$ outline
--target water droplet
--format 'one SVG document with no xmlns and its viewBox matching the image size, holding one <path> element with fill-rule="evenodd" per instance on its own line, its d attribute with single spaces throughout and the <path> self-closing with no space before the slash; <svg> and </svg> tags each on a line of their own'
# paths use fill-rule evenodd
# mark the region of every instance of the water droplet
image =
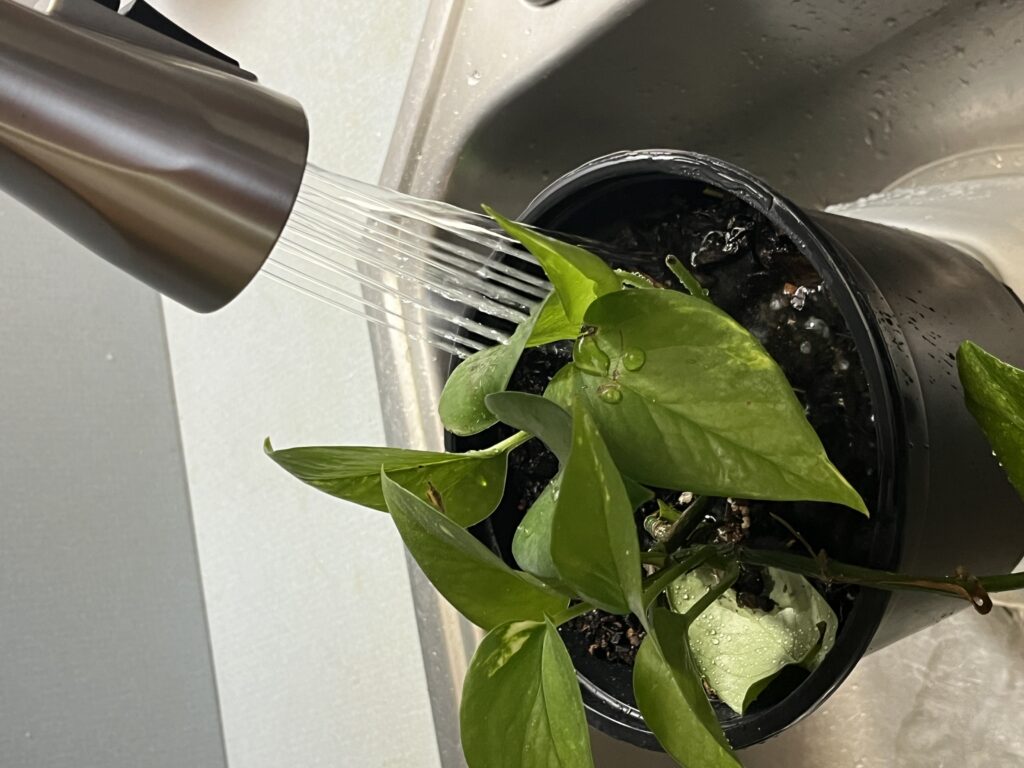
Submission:
<svg viewBox="0 0 1024 768">
<path fill-rule="evenodd" d="M 897 22 L 896 18 L 892 17 L 888 17 L 884 19 L 885 26 L 892 28 L 896 26 Z"/>
<path fill-rule="evenodd" d="M 602 401 L 609 404 L 617 404 L 621 401 L 623 396 L 621 390 L 617 384 L 607 384 L 599 387 L 597 394 Z"/>
<path fill-rule="evenodd" d="M 623 355 L 622 362 L 625 369 L 629 371 L 638 371 L 643 367 L 646 361 L 646 354 L 642 349 L 632 348 L 626 350 Z"/>
<path fill-rule="evenodd" d="M 608 374 L 611 363 L 610 358 L 598 345 L 594 334 L 583 335 L 577 342 L 574 352 L 574 364 L 581 370 L 592 375 L 604 376 Z"/>
<path fill-rule="evenodd" d="M 830 331 L 829 327 L 825 321 L 817 317 L 811 317 L 804 322 L 804 329 L 821 335 L 823 338 L 828 339 L 830 335 Z"/>
<path fill-rule="evenodd" d="M 112 352 L 108 352 L 105 356 L 105 360 L 109 362 L 111 362 L 115 360 L 115 356 Z"/>
<path fill-rule="evenodd" d="M 470 87 L 474 87 L 480 83 L 482 79 L 482 74 L 477 70 L 475 70 L 467 76 L 467 83 Z"/>
<path fill-rule="evenodd" d="M 712 644 L 716 646 L 720 644 L 720 642 L 718 638 L 713 638 L 711 642 L 712 642 Z"/>
<path fill-rule="evenodd" d="M 808 341 L 803 341 L 800 346 L 799 349 L 802 354 L 810 354 L 812 351 L 812 344 Z"/>
<path fill-rule="evenodd" d="M 780 310 L 785 306 L 785 302 L 779 298 L 774 298 L 769 302 L 769 307 L 772 311 L 776 311 Z"/>
</svg>

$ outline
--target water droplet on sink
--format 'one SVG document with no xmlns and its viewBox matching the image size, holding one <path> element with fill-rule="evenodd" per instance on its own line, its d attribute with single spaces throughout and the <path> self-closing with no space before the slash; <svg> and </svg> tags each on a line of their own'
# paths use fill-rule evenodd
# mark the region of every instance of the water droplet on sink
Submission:
<svg viewBox="0 0 1024 768">
<path fill-rule="evenodd" d="M 482 79 L 482 74 L 477 70 L 475 70 L 467 76 L 467 84 L 471 87 L 478 85 Z"/>
<path fill-rule="evenodd" d="M 629 371 L 638 371 L 643 367 L 646 361 L 646 353 L 640 349 L 632 348 L 625 351 L 623 357 L 623 367 Z"/>
</svg>

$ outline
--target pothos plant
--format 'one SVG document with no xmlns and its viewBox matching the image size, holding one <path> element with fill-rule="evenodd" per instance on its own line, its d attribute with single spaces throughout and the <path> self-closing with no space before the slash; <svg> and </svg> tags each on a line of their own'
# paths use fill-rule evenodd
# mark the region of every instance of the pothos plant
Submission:
<svg viewBox="0 0 1024 768">
<path fill-rule="evenodd" d="M 983 612 L 991 606 L 988 592 L 1024 587 L 1024 574 L 977 578 L 961 572 L 932 579 L 880 572 L 789 552 L 753 550 L 742 544 L 708 544 L 693 537 L 708 498 L 828 501 L 868 514 L 867 504 L 831 462 L 781 369 L 753 335 L 717 307 L 680 261 L 668 260 L 684 291 L 674 290 L 610 268 L 601 258 L 579 247 L 558 241 L 490 212 L 497 222 L 537 258 L 554 288 L 549 298 L 502 344 L 477 353 L 457 367 L 446 384 L 438 409 L 445 428 L 458 435 L 474 435 L 500 422 L 520 431 L 486 449 L 457 454 L 368 447 L 309 447 L 266 451 L 278 464 L 305 482 L 335 496 L 390 513 L 408 549 L 436 588 L 466 617 L 487 632 L 470 665 L 462 696 L 461 732 L 465 757 L 472 768 L 582 767 L 592 765 L 586 720 L 573 666 L 557 627 L 591 609 L 638 616 L 645 630 L 633 668 L 633 686 L 640 713 L 665 750 L 684 767 L 715 768 L 740 765 L 717 720 L 706 690 L 740 713 L 787 664 L 816 668 L 835 642 L 838 620 L 811 580 L 938 592 L 968 600 Z M 1024 489 L 1024 374 L 966 342 L 957 355 L 968 404 L 1020 492 Z M 503 495 L 509 453 L 530 439 L 540 439 L 558 458 L 560 471 L 528 511 L 516 533 L 512 549 L 519 569 L 512 568 L 465 530 L 492 515 Z M 573 360 L 553 378 L 543 396 L 505 390 L 524 348 L 574 338 Z M 658 501 L 656 545 L 641 552 L 634 511 L 654 498 L 651 488 L 685 489 L 692 500 L 682 511 Z M 732 587 L 742 566 L 762 568 L 772 586 L 769 610 L 739 605 Z"/>
</svg>

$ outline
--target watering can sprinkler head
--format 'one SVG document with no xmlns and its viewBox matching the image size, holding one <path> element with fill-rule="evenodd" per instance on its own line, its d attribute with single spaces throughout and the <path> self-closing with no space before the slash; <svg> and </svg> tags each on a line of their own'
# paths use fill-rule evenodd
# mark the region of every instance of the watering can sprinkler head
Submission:
<svg viewBox="0 0 1024 768">
<path fill-rule="evenodd" d="M 288 221 L 306 166 L 309 129 L 300 104 L 259 85 L 251 75 L 207 52 L 198 51 L 98 5 L 78 0 L 48 0 L 42 13 L 10 0 L 0 0 L 0 187 L 108 261 L 174 300 L 202 313 L 215 310 L 230 302 L 258 273 Z"/>
</svg>

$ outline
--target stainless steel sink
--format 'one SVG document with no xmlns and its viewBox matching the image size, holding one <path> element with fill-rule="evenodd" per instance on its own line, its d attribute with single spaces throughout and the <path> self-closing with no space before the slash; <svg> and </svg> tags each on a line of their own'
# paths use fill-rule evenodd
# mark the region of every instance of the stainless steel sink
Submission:
<svg viewBox="0 0 1024 768">
<path fill-rule="evenodd" d="M 1005 0 L 943 2 L 939 0 L 794 0 L 790 2 L 755 0 L 560 0 L 540 8 L 522 0 L 435 0 L 383 179 L 387 186 L 473 208 L 485 201 L 505 211 L 518 211 L 552 179 L 591 158 L 619 149 L 669 147 L 703 151 L 746 167 L 798 202 L 818 207 L 875 192 L 922 165 L 962 152 L 1024 142 L 1024 3 Z M 1024 734 L 1012 713 L 1024 689 L 1024 612 L 1011 604 L 984 618 L 966 613 L 869 657 L 822 710 L 769 743 L 745 751 L 749 766 L 1015 766 L 1024 764 Z M 383 334 L 377 338 L 379 380 L 386 383 L 390 437 L 396 443 L 438 448 L 442 439 L 434 414 L 443 363 L 423 346 Z M 478 635 L 440 600 L 411 564 L 444 765 L 459 765 L 457 722 L 458 685 Z M 595 736 L 595 751 L 602 766 L 662 766 L 669 761 Z"/>
</svg>

